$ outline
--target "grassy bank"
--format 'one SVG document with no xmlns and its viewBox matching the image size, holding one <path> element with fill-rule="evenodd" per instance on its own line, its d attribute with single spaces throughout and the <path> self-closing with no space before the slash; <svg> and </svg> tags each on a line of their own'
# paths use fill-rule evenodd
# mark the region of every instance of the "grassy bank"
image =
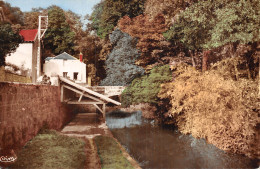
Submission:
<svg viewBox="0 0 260 169">
<path fill-rule="evenodd" d="M 134 169 L 134 168 L 130 163 L 123 155 L 121 151 L 117 142 L 113 139 L 109 137 L 99 136 L 98 136 L 94 139 L 97 146 L 99 156 L 101 161 L 102 169 L 123 169 L 121 168 L 128 169 Z"/>
<path fill-rule="evenodd" d="M 35 138 L 28 142 L 20 152 L 18 152 L 18 158 L 17 162 L 12 165 L 11 168 L 21 168 L 26 169 L 32 168 L 32 169 L 36 168 L 40 169 L 41 168 L 64 168 L 62 169 L 71 168 L 84 168 L 84 165 L 86 157 L 84 151 L 84 147 L 85 143 L 78 139 L 65 136 L 59 134 L 55 131 L 51 130 L 47 130 L 40 133 Z"/>
</svg>

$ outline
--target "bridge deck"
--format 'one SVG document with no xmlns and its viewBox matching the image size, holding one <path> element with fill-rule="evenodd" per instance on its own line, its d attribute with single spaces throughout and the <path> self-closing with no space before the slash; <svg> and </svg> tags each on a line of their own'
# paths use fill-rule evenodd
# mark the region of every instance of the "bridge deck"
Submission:
<svg viewBox="0 0 260 169">
<path fill-rule="evenodd" d="M 85 87 L 75 83 L 75 82 L 72 81 L 63 77 L 59 77 L 60 81 L 61 91 L 61 102 L 65 102 L 68 104 L 89 104 L 95 106 L 104 116 L 105 112 L 105 108 L 106 102 L 110 102 L 116 105 L 121 105 L 121 103 L 112 99 L 111 99 L 107 96 L 104 95 Z M 71 97 L 70 99 L 65 101 L 64 96 L 64 90 L 65 88 L 81 96 L 79 98 L 78 100 L 73 100 Z M 102 105 L 102 108 L 101 108 L 97 105 Z"/>
</svg>

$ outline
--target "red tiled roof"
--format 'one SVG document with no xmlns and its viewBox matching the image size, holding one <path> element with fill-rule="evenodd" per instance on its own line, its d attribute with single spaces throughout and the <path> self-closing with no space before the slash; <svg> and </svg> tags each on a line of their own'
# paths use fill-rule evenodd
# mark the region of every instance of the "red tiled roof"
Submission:
<svg viewBox="0 0 260 169">
<path fill-rule="evenodd" d="M 39 30 L 35 29 L 32 29 L 28 30 L 21 30 L 19 34 L 23 37 L 25 42 L 34 41 L 37 34 L 37 31 Z"/>
</svg>

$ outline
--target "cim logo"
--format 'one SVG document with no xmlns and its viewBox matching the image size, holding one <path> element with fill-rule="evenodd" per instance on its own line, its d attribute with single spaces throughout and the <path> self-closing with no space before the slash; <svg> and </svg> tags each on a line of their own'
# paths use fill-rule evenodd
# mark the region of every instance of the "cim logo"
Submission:
<svg viewBox="0 0 260 169">
<path fill-rule="evenodd" d="M 0 158 L 0 162 L 7 163 L 15 162 L 17 159 L 17 157 L 9 156 L 1 156 Z"/>
</svg>

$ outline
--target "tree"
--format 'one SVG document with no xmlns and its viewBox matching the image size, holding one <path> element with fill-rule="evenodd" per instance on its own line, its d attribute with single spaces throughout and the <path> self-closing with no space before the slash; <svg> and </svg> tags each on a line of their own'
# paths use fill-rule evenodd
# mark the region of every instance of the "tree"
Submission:
<svg viewBox="0 0 260 169">
<path fill-rule="evenodd" d="M 143 13 L 145 0 L 105 0 L 100 3 L 94 7 L 94 10 L 90 18 L 90 20 L 94 22 L 93 23 L 92 27 L 97 30 L 97 34 L 102 38 L 104 38 L 108 37 L 108 34 L 111 33 L 114 28 L 117 24 L 118 20 L 122 17 L 126 15 L 130 17 L 131 18 L 139 15 Z"/>
<path fill-rule="evenodd" d="M 133 79 L 137 77 L 142 75 L 145 71 L 140 67 L 136 66 L 135 63 L 136 58 L 138 58 L 140 54 L 136 48 L 136 39 L 133 38 L 126 33 L 121 32 L 119 29 L 115 29 L 117 30 L 113 31 L 109 38 L 111 43 L 114 47 L 111 53 L 107 56 L 107 60 L 105 61 L 106 65 L 106 72 L 107 76 L 106 78 L 102 80 L 100 85 L 115 86 L 124 86 L 130 84 Z"/>
<path fill-rule="evenodd" d="M 31 8 L 33 9 L 29 12 L 25 12 L 24 15 L 24 24 L 23 29 L 38 29 L 38 25 L 39 23 L 38 19 L 40 15 L 42 16 L 46 16 L 48 15 L 48 11 L 47 9 L 39 8 Z"/>
<path fill-rule="evenodd" d="M 137 48 L 141 51 L 141 55 L 138 59 L 136 63 L 146 69 L 150 69 L 155 65 L 159 64 L 166 63 L 168 62 L 167 57 L 171 57 L 176 50 L 173 50 L 173 46 L 168 42 L 167 42 L 162 33 L 166 31 L 165 19 L 163 15 L 158 15 L 152 20 L 149 19 L 149 16 L 145 15 L 140 15 L 136 17 L 131 19 L 130 17 L 126 16 L 120 19 L 119 23 L 118 24 L 120 29 L 125 32 L 138 39 Z"/>
<path fill-rule="evenodd" d="M 183 10 L 188 7 L 192 4 L 196 2 L 198 2 L 198 0 L 146 0 L 145 4 L 145 8 L 144 13 L 153 19 L 154 18 L 159 14 L 163 14 L 165 17 L 167 27 L 168 26 L 171 24 L 173 24 L 176 18 L 176 14 L 177 15 Z"/>
<path fill-rule="evenodd" d="M 83 54 L 83 62 L 87 64 L 87 70 L 88 76 L 92 78 L 91 82 L 92 81 L 94 85 L 98 83 L 101 79 L 104 79 L 106 75 L 105 72 L 105 67 L 104 69 L 106 57 L 110 51 L 111 46 L 109 42 L 101 39 L 95 35 L 91 34 L 88 29 L 80 33 L 81 36 L 77 35 L 78 39 L 76 39 L 76 45 L 75 49 L 79 51 Z"/>
<path fill-rule="evenodd" d="M 172 80 L 172 73 L 169 68 L 169 65 L 165 65 L 163 66 L 157 66 L 153 68 L 150 72 L 150 74 L 139 77 L 133 80 L 131 84 L 123 91 L 121 98 L 123 107 L 127 107 L 134 104 L 142 103 L 157 104 L 159 100 L 157 96 L 160 90 L 160 84 L 168 82 Z"/>
<path fill-rule="evenodd" d="M 41 14 L 38 12 L 25 12 L 24 15 L 25 15 L 24 20 L 24 29 L 38 29 L 38 16 Z"/>
<path fill-rule="evenodd" d="M 5 13 L 5 18 L 7 19 L 6 21 L 12 24 L 16 24 L 23 25 L 23 15 L 24 17 L 22 10 L 21 12 L 20 8 L 16 7 L 10 7 L 12 6 L 8 3 L 3 1 L 0 1 L 0 7 L 4 8 L 3 9 L 4 15 Z"/>
<path fill-rule="evenodd" d="M 93 7 L 93 11 L 90 16 L 85 16 L 85 18 L 89 20 L 90 21 L 92 21 L 87 25 L 88 29 L 93 30 L 95 30 L 98 36 L 101 36 L 102 32 L 100 32 L 101 30 L 99 26 L 100 26 L 101 22 L 101 18 L 105 2 L 106 1 L 101 1 L 101 2 L 97 4 Z"/>
<path fill-rule="evenodd" d="M 66 21 L 66 18 L 63 10 L 60 8 L 56 6 L 51 6 L 53 7 L 49 7 L 49 11 L 48 13 L 49 19 L 48 28 L 45 35 L 44 39 L 44 43 L 45 49 L 50 51 L 54 54 L 59 54 L 63 52 L 68 52 L 66 53 L 74 54 L 74 47 L 75 33 L 71 30 L 69 25 Z"/>
<path fill-rule="evenodd" d="M 224 45 L 230 43 L 236 43 L 247 44 L 250 42 L 256 42 L 260 40 L 259 28 L 260 24 L 260 15 L 259 13 L 260 3 L 258 0 L 254 0 L 250 1 L 242 0 L 237 1 L 229 0 L 222 1 L 218 0 L 214 1 L 209 0 L 207 1 L 201 1 L 192 5 L 182 13 L 180 15 L 178 20 L 171 28 L 171 29 L 164 34 L 166 38 L 173 41 L 177 41 L 181 42 L 188 48 L 192 50 L 208 50 L 216 48 Z"/>
<path fill-rule="evenodd" d="M 4 23 L 0 23 L 0 66 L 6 65 L 5 64 L 5 59 L 6 55 L 12 52 L 14 52 L 19 45 L 22 41 L 22 40 L 21 36 L 17 33 L 15 33 L 12 29 L 11 25 L 9 24 Z"/>
</svg>

